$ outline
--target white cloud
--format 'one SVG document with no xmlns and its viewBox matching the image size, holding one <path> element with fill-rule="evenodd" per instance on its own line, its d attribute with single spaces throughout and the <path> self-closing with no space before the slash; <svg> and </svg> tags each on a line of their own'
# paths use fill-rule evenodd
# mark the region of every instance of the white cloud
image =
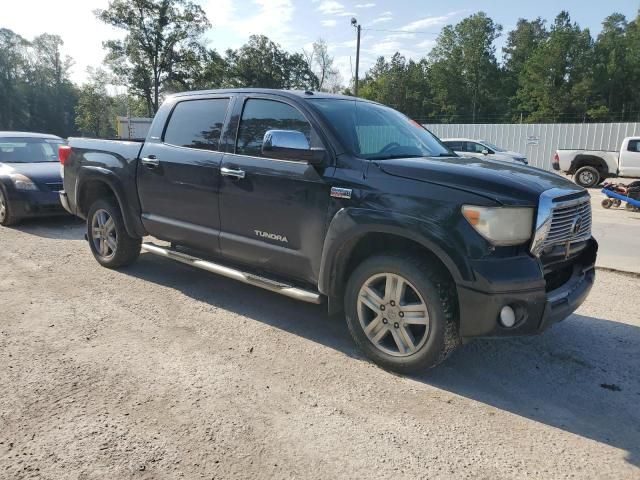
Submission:
<svg viewBox="0 0 640 480">
<path fill-rule="evenodd" d="M 391 11 L 385 11 L 376 18 L 369 22 L 372 25 L 390 21 L 393 19 L 393 15 Z"/>
<path fill-rule="evenodd" d="M 448 22 L 450 18 L 457 14 L 457 12 L 452 12 L 445 15 L 439 16 L 431 16 L 420 19 L 412 22 L 400 28 L 400 30 L 409 31 L 416 31 L 427 28 L 436 26 L 440 26 L 444 25 Z"/>
<path fill-rule="evenodd" d="M 376 4 L 374 3 L 367 3 L 363 4 L 357 4 L 356 3 L 355 8 L 363 9 L 361 8 L 371 8 L 376 6 Z"/>
<path fill-rule="evenodd" d="M 337 20 L 333 19 L 328 19 L 330 20 L 324 20 L 321 22 L 322 26 L 327 27 L 333 27 L 337 25 Z"/>
<path fill-rule="evenodd" d="M 319 4 L 317 10 L 322 13 L 326 15 L 343 16 L 350 16 L 354 14 L 347 11 L 342 3 L 335 0 L 322 0 Z"/>
</svg>

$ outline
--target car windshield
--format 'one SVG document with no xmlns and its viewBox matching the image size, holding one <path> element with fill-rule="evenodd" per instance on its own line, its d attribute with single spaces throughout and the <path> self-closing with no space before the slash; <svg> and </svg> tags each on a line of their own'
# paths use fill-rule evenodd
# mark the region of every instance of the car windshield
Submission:
<svg viewBox="0 0 640 480">
<path fill-rule="evenodd" d="M 494 144 L 485 140 L 480 140 L 480 144 L 481 143 L 493 150 L 497 152 L 505 152 L 506 150 L 497 146 Z"/>
<path fill-rule="evenodd" d="M 376 104 L 348 99 L 336 99 L 309 99 L 318 109 L 333 131 L 350 153 L 362 158 L 380 160 L 396 158 L 446 156 L 457 156 L 443 144 L 440 140 L 419 124 L 393 109 Z"/>
<path fill-rule="evenodd" d="M 58 161 L 58 146 L 64 143 L 61 139 L 38 138 L 18 137 L 0 138 L 0 163 L 31 163 L 54 162 Z"/>
</svg>

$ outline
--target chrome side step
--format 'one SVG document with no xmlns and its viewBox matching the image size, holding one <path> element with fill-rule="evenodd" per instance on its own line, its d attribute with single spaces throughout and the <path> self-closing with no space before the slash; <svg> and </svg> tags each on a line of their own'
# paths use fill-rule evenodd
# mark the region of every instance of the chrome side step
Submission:
<svg viewBox="0 0 640 480">
<path fill-rule="evenodd" d="M 311 303 L 318 304 L 322 303 L 322 297 L 320 294 L 295 287 L 274 281 L 232 268 L 218 264 L 195 257 L 182 252 L 159 246 L 152 243 L 143 243 L 141 246 L 142 250 L 150 253 L 168 258 L 189 265 L 251 285 L 255 286 L 299 300 Z"/>
</svg>

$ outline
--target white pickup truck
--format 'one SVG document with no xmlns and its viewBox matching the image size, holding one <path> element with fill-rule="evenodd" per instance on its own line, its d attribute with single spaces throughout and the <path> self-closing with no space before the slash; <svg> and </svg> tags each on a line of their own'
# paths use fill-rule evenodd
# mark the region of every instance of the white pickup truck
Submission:
<svg viewBox="0 0 640 480">
<path fill-rule="evenodd" d="M 586 188 L 597 185 L 606 178 L 613 177 L 640 177 L 640 137 L 628 137 L 623 140 L 620 151 L 580 150 L 559 149 L 555 153 L 552 164 L 554 169 L 574 176 L 575 183 Z"/>
</svg>

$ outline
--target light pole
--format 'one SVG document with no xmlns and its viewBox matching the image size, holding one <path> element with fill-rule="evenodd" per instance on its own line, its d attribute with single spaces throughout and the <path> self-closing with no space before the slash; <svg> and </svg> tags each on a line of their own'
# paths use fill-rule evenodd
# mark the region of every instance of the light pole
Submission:
<svg viewBox="0 0 640 480">
<path fill-rule="evenodd" d="M 356 61 L 355 71 L 354 90 L 354 96 L 357 97 L 358 95 L 358 88 L 359 66 L 360 44 L 361 29 L 361 25 L 357 21 L 356 17 L 352 17 L 351 21 L 351 25 L 356 28 L 357 32 L 357 38 Z"/>
</svg>

